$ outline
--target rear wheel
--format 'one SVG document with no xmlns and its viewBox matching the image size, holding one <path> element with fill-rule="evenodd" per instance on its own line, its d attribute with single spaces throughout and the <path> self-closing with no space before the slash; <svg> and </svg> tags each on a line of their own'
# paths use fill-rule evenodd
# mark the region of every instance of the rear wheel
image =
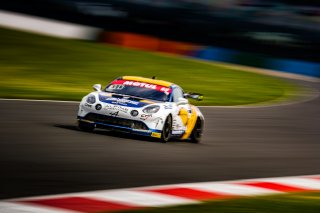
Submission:
<svg viewBox="0 0 320 213">
<path fill-rule="evenodd" d="M 190 139 L 192 143 L 198 143 L 202 140 L 201 139 L 203 128 L 203 123 L 201 119 L 199 118 L 197 118 L 197 120 L 192 132 L 190 136 Z"/>
<path fill-rule="evenodd" d="M 94 125 L 81 121 L 78 121 L 78 125 L 79 129 L 83 131 L 90 132 L 94 130 Z"/>
<path fill-rule="evenodd" d="M 166 119 L 162 132 L 161 137 L 161 141 L 164 143 L 168 142 L 170 140 L 172 129 L 172 118 L 170 114 Z"/>
</svg>

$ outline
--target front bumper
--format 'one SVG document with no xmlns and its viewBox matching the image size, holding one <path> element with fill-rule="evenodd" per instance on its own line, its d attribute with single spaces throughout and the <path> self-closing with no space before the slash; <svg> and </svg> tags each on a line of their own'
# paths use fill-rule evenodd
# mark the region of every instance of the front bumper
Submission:
<svg viewBox="0 0 320 213">
<path fill-rule="evenodd" d="M 110 129 L 115 130 L 122 131 L 138 135 L 148 136 L 150 137 L 161 138 L 161 130 L 152 129 L 148 128 L 148 127 L 144 122 L 135 120 L 128 119 L 111 116 L 104 115 L 96 113 L 88 113 L 83 117 L 79 116 L 77 117 L 78 121 L 87 123 L 87 125 L 93 126 L 97 128 Z"/>
</svg>

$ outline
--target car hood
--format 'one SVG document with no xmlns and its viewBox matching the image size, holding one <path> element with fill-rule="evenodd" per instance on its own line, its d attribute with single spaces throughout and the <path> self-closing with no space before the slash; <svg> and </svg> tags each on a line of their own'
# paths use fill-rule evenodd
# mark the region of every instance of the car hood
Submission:
<svg viewBox="0 0 320 213">
<path fill-rule="evenodd" d="M 110 104 L 123 106 L 130 107 L 139 108 L 144 107 L 151 104 L 157 103 L 156 101 L 152 101 L 145 99 L 141 99 L 136 97 L 125 95 L 110 93 L 100 93 L 98 94 L 99 98 L 99 101 L 105 103 Z"/>
</svg>

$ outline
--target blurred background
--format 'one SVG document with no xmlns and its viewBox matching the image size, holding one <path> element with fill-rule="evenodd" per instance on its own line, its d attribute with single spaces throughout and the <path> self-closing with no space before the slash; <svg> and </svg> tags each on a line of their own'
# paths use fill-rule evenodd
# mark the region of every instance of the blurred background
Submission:
<svg viewBox="0 0 320 213">
<path fill-rule="evenodd" d="M 202 45 L 233 49 L 274 57 L 289 58 L 320 62 L 320 36 L 320 3 L 316 0 L 227 0 L 221 1 L 213 0 L 91 0 L 2 0 L 0 8 L 4 10 L 14 11 L 22 13 L 97 27 L 109 31 L 131 32 L 149 35 L 171 40 L 190 42 Z"/>
<path fill-rule="evenodd" d="M 208 96 L 201 104 L 210 105 L 232 105 L 254 103 L 278 98 L 287 93 L 283 83 L 263 77 L 230 71 L 235 70 L 251 70 L 246 66 L 262 68 L 273 76 L 270 70 L 280 71 L 284 75 L 298 74 L 299 80 L 302 76 L 318 80 L 320 76 L 320 3 L 315 0 L 227 0 L 223 1 L 207 0 L 47 0 L 2 0 L 0 6 L 0 48 L 0 62 L 3 78 L 0 82 L 0 96 L 10 98 L 34 98 L 78 100 L 89 91 L 87 85 L 93 84 L 105 79 L 102 85 L 121 75 L 157 76 L 161 79 L 168 80 L 184 86 L 186 90 L 196 90 Z M 10 28 L 67 39 L 58 39 L 11 31 L 4 28 Z M 185 57 L 211 61 L 210 66 L 183 60 Z M 246 65 L 244 67 L 221 67 L 226 64 Z M 163 58 L 163 53 L 167 56 L 177 55 L 182 57 Z M 195 75 L 203 84 L 199 85 L 194 81 Z M 162 56 L 155 54 L 147 54 L 147 52 L 162 53 Z M 226 95 L 230 95 L 229 102 L 225 103 Z M 216 87 L 206 87 L 206 83 Z M 221 99 L 217 98 L 220 93 Z M 85 40 L 90 42 L 78 41 Z"/>
</svg>

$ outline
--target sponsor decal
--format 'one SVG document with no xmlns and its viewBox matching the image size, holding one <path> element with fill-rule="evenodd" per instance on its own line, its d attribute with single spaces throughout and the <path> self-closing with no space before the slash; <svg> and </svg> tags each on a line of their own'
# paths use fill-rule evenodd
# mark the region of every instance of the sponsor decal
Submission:
<svg viewBox="0 0 320 213">
<path fill-rule="evenodd" d="M 106 110 L 113 111 L 119 111 L 124 113 L 128 113 L 128 108 L 123 106 L 117 105 L 111 105 L 109 104 L 105 106 Z"/>
<path fill-rule="evenodd" d="M 168 104 L 170 105 L 164 105 L 164 108 L 167 109 L 172 109 L 173 108 L 172 104 Z"/>
<path fill-rule="evenodd" d="M 153 132 L 152 133 L 151 135 L 152 137 L 161 138 L 161 133 Z"/>
<path fill-rule="evenodd" d="M 152 117 L 152 114 L 141 114 L 140 119 L 143 120 L 147 120 L 147 119 Z"/>
<path fill-rule="evenodd" d="M 139 102 L 126 99 L 111 97 L 108 98 L 104 100 L 108 101 L 112 101 L 110 102 L 114 104 L 125 105 L 130 104 L 135 105 L 139 105 Z"/>
<path fill-rule="evenodd" d="M 123 90 L 121 89 L 125 88 L 125 86 L 121 84 L 115 84 L 111 85 L 107 88 L 109 89 L 118 90 Z"/>
<path fill-rule="evenodd" d="M 172 135 L 181 135 L 186 131 L 180 130 L 173 130 L 172 133 Z"/>
<path fill-rule="evenodd" d="M 137 110 L 133 110 L 129 113 L 134 117 L 136 117 L 139 113 Z"/>
<path fill-rule="evenodd" d="M 102 109 L 102 105 L 101 104 L 97 104 L 95 107 L 96 110 L 101 110 Z"/>
<path fill-rule="evenodd" d="M 159 124 L 159 123 L 163 124 L 163 119 L 162 118 L 158 118 L 157 120 L 156 118 L 155 124 L 156 122 L 155 128 L 157 128 Z"/>
<path fill-rule="evenodd" d="M 123 85 L 127 85 L 139 87 L 144 88 L 155 89 L 155 90 L 157 89 L 157 85 L 140 82 L 132 81 L 125 81 L 124 80 Z"/>
<path fill-rule="evenodd" d="M 95 110 L 99 110 L 102 109 L 102 105 L 101 104 L 97 104 L 95 108 L 97 109 Z"/>
<path fill-rule="evenodd" d="M 117 105 L 127 107 L 132 107 L 137 108 L 142 107 L 146 105 L 148 105 L 149 104 L 138 101 L 130 100 L 129 97 L 124 98 L 112 97 L 101 95 L 99 95 L 99 100 L 102 102 L 112 105 Z M 120 109 L 119 111 L 121 111 Z"/>
<path fill-rule="evenodd" d="M 111 86 L 110 87 L 114 85 L 124 85 L 137 87 L 150 89 L 157 90 L 161 92 L 163 92 L 168 95 L 171 91 L 171 88 L 166 87 L 158 85 L 142 82 L 126 80 L 117 80 L 113 81 Z"/>
</svg>

